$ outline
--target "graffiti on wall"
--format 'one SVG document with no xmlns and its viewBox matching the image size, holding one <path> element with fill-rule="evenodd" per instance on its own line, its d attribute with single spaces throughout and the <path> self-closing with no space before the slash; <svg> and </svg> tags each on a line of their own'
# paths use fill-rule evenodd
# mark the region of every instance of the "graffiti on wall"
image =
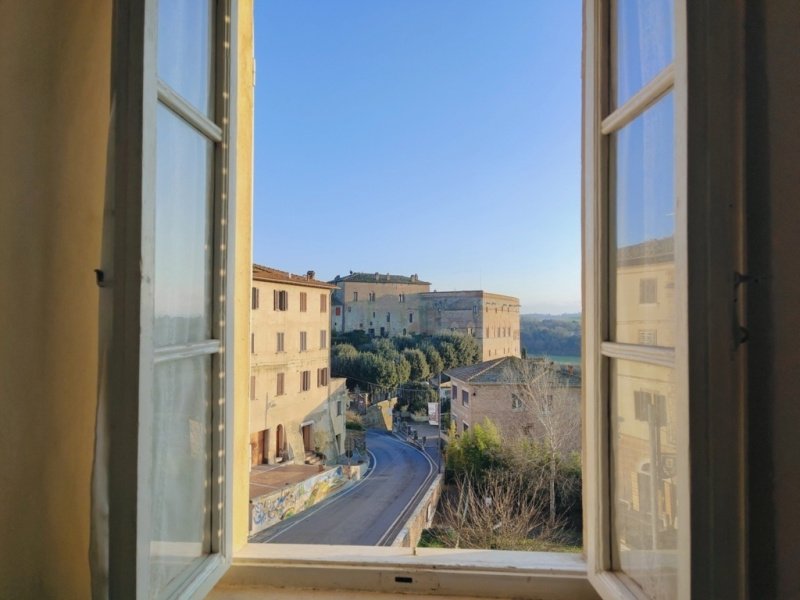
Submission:
<svg viewBox="0 0 800 600">
<path fill-rule="evenodd" d="M 336 490 L 349 480 L 360 477 L 360 471 L 350 469 L 344 466 L 338 466 L 325 472 L 274 493 L 258 497 L 251 500 L 251 534 L 262 530 L 274 524 L 290 517 L 316 504 Z"/>
</svg>

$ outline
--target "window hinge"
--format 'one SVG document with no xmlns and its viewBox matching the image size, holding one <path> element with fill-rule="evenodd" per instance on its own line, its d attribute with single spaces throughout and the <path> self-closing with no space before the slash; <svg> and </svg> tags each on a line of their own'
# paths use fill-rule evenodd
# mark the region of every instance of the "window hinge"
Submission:
<svg viewBox="0 0 800 600">
<path fill-rule="evenodd" d="M 738 310 L 739 300 L 739 291 L 742 284 L 758 283 L 759 279 L 755 276 L 734 271 L 733 299 L 734 307 L 734 351 L 743 344 L 748 342 L 750 334 L 748 328 L 743 325 L 740 321 L 740 311 Z"/>
</svg>

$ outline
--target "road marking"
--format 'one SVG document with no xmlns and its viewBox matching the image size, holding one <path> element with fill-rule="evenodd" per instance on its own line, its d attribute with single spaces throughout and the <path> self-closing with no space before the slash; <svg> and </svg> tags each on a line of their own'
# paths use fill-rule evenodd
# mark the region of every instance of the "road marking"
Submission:
<svg viewBox="0 0 800 600">
<path fill-rule="evenodd" d="M 372 459 L 372 463 L 366 475 L 348 489 L 331 497 L 320 503 L 313 509 L 304 513 L 303 516 L 298 518 L 271 536 L 257 543 L 267 543 L 280 536 L 298 524 L 330 505 L 337 500 L 346 496 L 354 491 L 373 474 L 378 464 L 377 459 L 372 451 L 366 450 Z"/>
<path fill-rule="evenodd" d="M 384 545 L 390 535 L 397 524 L 404 516 L 412 504 L 420 502 L 420 496 L 423 492 L 427 492 L 434 470 L 434 463 L 428 454 L 409 442 L 403 442 L 407 445 L 423 456 L 429 462 L 429 472 L 422 484 L 414 495 L 404 507 L 390 526 L 376 544 L 379 546 Z"/>
</svg>

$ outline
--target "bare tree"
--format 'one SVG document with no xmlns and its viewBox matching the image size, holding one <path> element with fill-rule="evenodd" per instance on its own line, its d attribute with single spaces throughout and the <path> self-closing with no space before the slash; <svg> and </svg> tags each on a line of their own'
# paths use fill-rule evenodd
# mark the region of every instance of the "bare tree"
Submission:
<svg viewBox="0 0 800 600">
<path fill-rule="evenodd" d="M 526 549 L 525 542 L 532 536 L 550 539 L 555 538 L 560 530 L 560 523 L 551 524 L 548 516 L 546 495 L 542 493 L 546 484 L 544 478 L 532 480 L 519 473 L 501 470 L 491 470 L 479 478 L 466 475 L 458 479 L 454 492 L 440 502 L 438 519 L 447 531 L 455 548 L 503 549 L 507 550 Z"/>
<path fill-rule="evenodd" d="M 579 389 L 570 384 L 571 373 L 545 360 L 518 359 L 507 363 L 501 379 L 512 388 L 512 399 L 520 413 L 516 423 L 532 423 L 515 436 L 518 444 L 531 440 L 541 445 L 545 452 L 549 466 L 548 475 L 549 519 L 551 527 L 556 524 L 556 491 L 559 473 L 559 461 L 566 458 L 568 454 L 579 449 L 581 425 L 580 413 Z M 526 453 L 514 453 L 521 457 Z"/>
</svg>

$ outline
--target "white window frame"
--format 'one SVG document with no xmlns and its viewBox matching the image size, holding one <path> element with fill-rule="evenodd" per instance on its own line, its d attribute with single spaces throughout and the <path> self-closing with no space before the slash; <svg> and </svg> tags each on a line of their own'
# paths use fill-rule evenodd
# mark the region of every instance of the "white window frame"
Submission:
<svg viewBox="0 0 800 600">
<path fill-rule="evenodd" d="M 211 551 L 196 567 L 179 575 L 164 592 L 175 598 L 192 598 L 207 595 L 232 562 L 233 435 L 225 426 L 233 423 L 234 304 L 230 299 L 234 288 L 235 258 L 235 146 L 229 139 L 236 126 L 236 72 L 231 59 L 238 56 L 238 0 L 217 0 L 213 15 L 215 114 L 207 118 L 158 79 L 156 45 L 158 26 L 157 1 L 115 0 L 112 36 L 113 160 L 114 233 L 113 340 L 109 361 L 110 432 L 108 467 L 108 596 L 114 598 L 149 598 L 150 520 L 152 433 L 145 424 L 152 423 L 154 362 L 198 355 L 212 356 L 211 431 L 212 444 Z M 213 236 L 215 250 L 212 265 L 212 340 L 155 350 L 153 343 L 155 244 L 156 113 L 160 103 L 214 142 L 214 193 Z"/>
</svg>

